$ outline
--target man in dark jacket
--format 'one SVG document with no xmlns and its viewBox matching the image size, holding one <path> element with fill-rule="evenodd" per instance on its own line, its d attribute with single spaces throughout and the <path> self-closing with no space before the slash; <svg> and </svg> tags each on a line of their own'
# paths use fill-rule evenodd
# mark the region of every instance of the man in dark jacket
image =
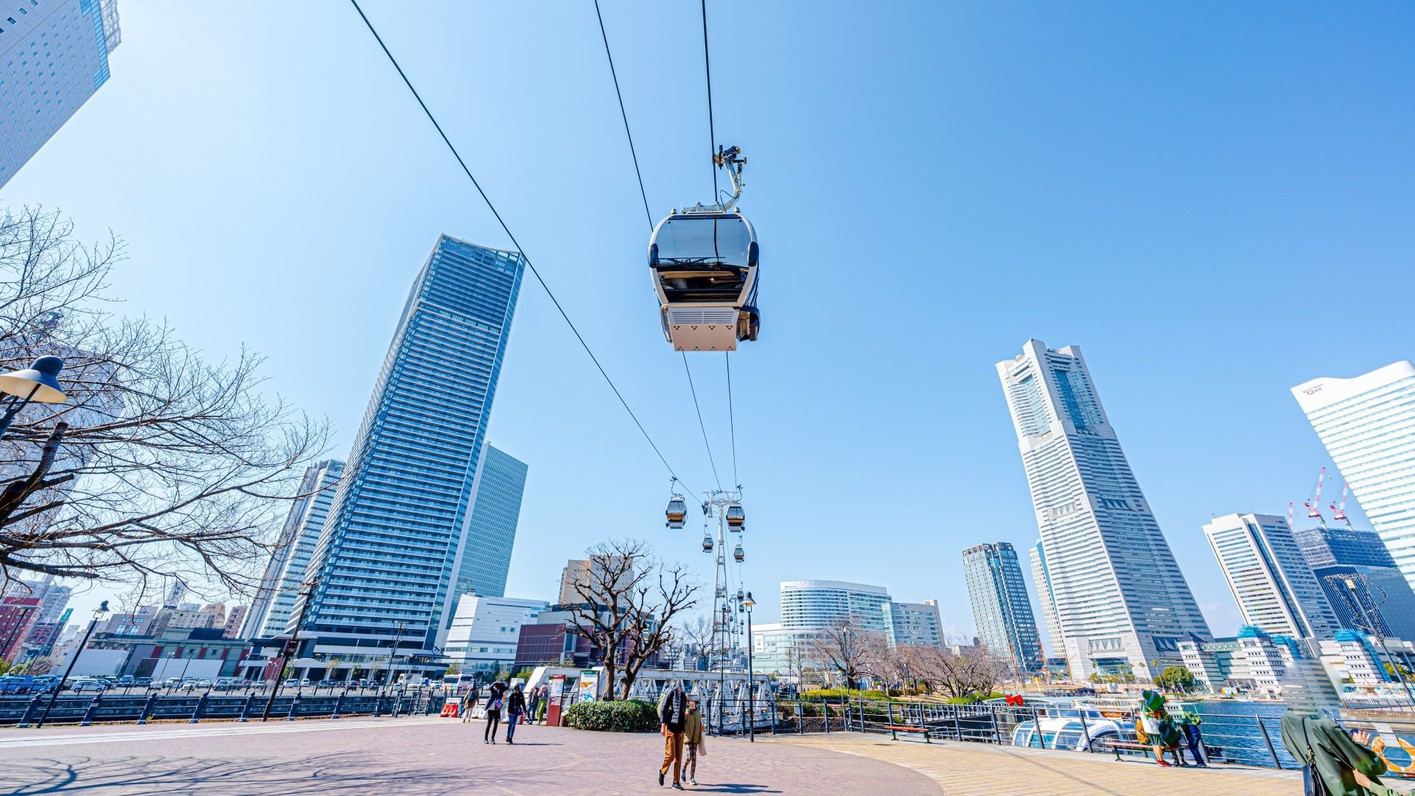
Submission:
<svg viewBox="0 0 1415 796">
<path fill-rule="evenodd" d="M 666 774 L 671 766 L 673 770 L 673 788 L 682 790 L 681 775 L 685 724 L 687 720 L 687 698 L 680 683 L 674 682 L 665 691 L 659 703 L 659 714 L 661 725 L 661 733 L 665 740 L 665 753 L 658 777 L 660 786 L 664 784 Z"/>
</svg>

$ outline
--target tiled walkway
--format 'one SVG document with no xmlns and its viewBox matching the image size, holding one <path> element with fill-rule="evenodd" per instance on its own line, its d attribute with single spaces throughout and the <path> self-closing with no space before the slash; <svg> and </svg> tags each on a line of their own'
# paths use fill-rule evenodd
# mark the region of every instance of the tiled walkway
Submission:
<svg viewBox="0 0 1415 796">
<path fill-rule="evenodd" d="M 949 742 L 929 744 L 854 733 L 833 733 L 800 736 L 782 735 L 757 739 L 759 743 L 783 744 L 835 751 L 900 765 L 922 773 L 939 784 L 946 795 L 1015 796 L 1022 794 L 1044 794 L 1048 796 L 1117 796 L 1146 793 L 1188 796 L 1294 796 L 1302 791 L 1298 773 L 1246 768 L 1163 768 L 1144 762 L 1116 762 L 1113 757 L 972 743 Z"/>
</svg>

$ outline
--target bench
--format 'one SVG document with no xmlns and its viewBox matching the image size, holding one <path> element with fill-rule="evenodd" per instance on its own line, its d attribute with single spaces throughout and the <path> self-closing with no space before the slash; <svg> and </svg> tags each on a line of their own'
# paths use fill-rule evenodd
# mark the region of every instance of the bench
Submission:
<svg viewBox="0 0 1415 796">
<path fill-rule="evenodd" d="M 926 743 L 931 743 L 928 727 L 924 727 L 909 725 L 886 725 L 886 727 L 891 733 L 892 740 L 898 740 L 897 732 L 922 734 Z"/>
<path fill-rule="evenodd" d="M 1110 749 L 1115 755 L 1117 762 L 1122 762 L 1121 751 L 1123 749 L 1140 751 L 1146 753 L 1147 757 L 1153 754 L 1153 746 L 1146 744 L 1142 744 L 1137 742 L 1117 741 L 1107 740 Z"/>
</svg>

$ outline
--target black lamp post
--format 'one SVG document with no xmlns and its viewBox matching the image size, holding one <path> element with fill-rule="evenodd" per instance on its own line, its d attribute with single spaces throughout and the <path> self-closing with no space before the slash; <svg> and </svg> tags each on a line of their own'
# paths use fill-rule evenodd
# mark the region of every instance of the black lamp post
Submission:
<svg viewBox="0 0 1415 796">
<path fill-rule="evenodd" d="M 64 364 L 60 358 L 52 356 L 39 357 L 29 368 L 0 375 L 0 393 L 6 394 L 6 398 L 0 401 L 8 401 L 8 406 L 0 420 L 0 438 L 7 431 L 16 415 L 32 401 L 44 403 L 61 403 L 67 400 L 67 396 L 62 390 L 57 378 Z"/>
<path fill-rule="evenodd" d="M 67 667 L 64 674 L 56 685 L 51 697 L 36 724 L 36 728 L 41 728 L 46 720 L 59 694 L 63 689 L 65 683 L 83 652 L 89 639 L 102 615 L 108 612 L 108 601 L 104 600 L 94 612 L 94 616 Z"/>
<path fill-rule="evenodd" d="M 748 683 L 748 719 L 749 741 L 754 742 L 755 717 L 754 712 L 754 681 L 753 652 L 754 640 L 752 634 L 752 610 L 756 604 L 748 591 L 741 604 L 746 609 L 747 623 Z"/>
</svg>

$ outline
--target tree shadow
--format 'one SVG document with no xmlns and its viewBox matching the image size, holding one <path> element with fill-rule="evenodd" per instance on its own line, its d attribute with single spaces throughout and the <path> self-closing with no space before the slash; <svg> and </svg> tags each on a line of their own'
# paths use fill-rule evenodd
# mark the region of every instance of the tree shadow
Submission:
<svg viewBox="0 0 1415 796">
<path fill-rule="evenodd" d="M 340 796 L 344 794 L 399 793 L 405 796 L 440 796 L 494 788 L 507 774 L 482 767 L 458 767 L 452 760 L 445 766 L 389 767 L 386 760 L 375 761 L 356 753 L 339 753 L 282 761 L 277 765 L 262 759 L 236 760 L 192 757 L 174 758 L 128 756 L 123 758 L 33 759 L 23 762 L 7 762 L 6 778 L 15 796 L 39 796 L 43 794 L 115 793 L 137 796 L 169 796 L 189 793 L 247 795 L 255 793 L 278 793 L 284 796 Z M 549 773 L 516 772 L 517 783 L 554 793 L 556 782 Z"/>
</svg>

